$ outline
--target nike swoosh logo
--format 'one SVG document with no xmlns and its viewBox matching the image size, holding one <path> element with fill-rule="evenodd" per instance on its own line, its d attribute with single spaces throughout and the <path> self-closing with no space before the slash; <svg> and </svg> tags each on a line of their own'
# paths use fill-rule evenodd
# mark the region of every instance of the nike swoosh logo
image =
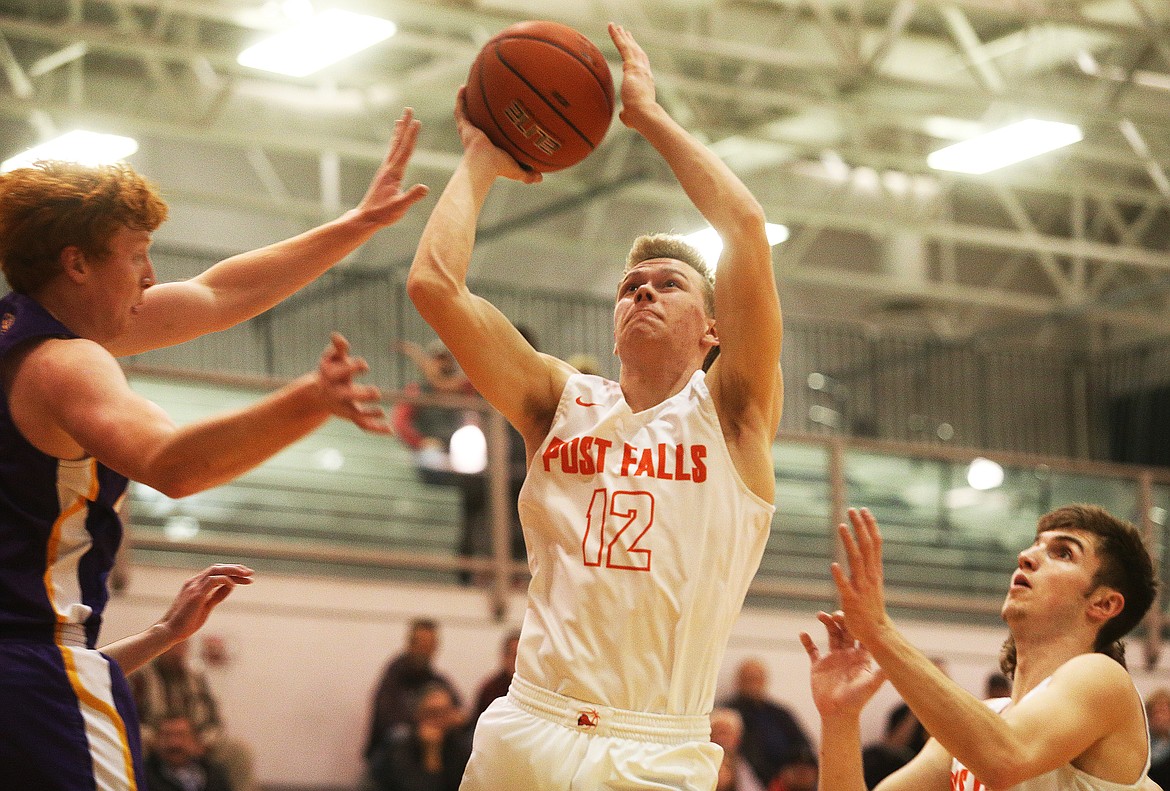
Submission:
<svg viewBox="0 0 1170 791">
<path fill-rule="evenodd" d="M 598 403 L 584 401 L 580 395 L 576 399 L 576 404 L 583 407 L 590 407 L 597 406 Z"/>
</svg>

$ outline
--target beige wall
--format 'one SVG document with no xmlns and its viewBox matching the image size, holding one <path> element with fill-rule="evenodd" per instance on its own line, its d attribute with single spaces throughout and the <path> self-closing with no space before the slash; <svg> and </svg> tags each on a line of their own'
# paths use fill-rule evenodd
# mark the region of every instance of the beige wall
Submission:
<svg viewBox="0 0 1170 791">
<path fill-rule="evenodd" d="M 522 617 L 523 599 L 517 594 L 503 623 L 494 622 L 485 596 L 465 589 L 262 574 L 253 586 L 237 590 L 213 615 L 202 634 L 224 637 L 233 656 L 226 667 L 209 671 L 230 731 L 254 744 L 258 779 L 264 784 L 311 788 L 350 786 L 359 778 L 370 696 L 386 660 L 401 649 L 407 623 L 415 616 L 434 616 L 443 626 L 437 663 L 471 699 L 481 678 L 496 670 L 500 638 Z M 807 661 L 797 638 L 799 630 L 817 627 L 812 611 L 798 605 L 790 611 L 745 610 L 735 628 L 721 675 L 721 694 L 728 689 L 735 665 L 746 656 L 761 656 L 771 669 L 771 688 L 774 695 L 790 704 L 815 740 L 818 721 L 807 688 Z M 907 635 L 928 654 L 944 657 L 955 680 L 970 691 L 980 691 L 986 674 L 994 667 L 1004 629 L 906 621 Z M 161 614 L 190 570 L 135 565 L 128 588 L 110 603 L 102 638 L 103 644 L 145 627 Z M 897 696 L 887 684 L 864 713 L 864 738 L 876 738 Z M 1168 680 L 1165 663 L 1157 674 L 1135 673 L 1135 680 L 1143 691 Z M 1132 664 L 1140 664 L 1140 649 L 1131 649 Z"/>
</svg>

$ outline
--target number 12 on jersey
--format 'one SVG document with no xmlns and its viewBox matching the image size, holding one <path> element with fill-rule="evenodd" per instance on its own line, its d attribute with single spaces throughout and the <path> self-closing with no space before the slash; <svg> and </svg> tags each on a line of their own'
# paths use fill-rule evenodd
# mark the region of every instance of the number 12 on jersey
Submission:
<svg viewBox="0 0 1170 791">
<path fill-rule="evenodd" d="M 639 546 L 654 522 L 654 498 L 650 492 L 619 490 L 611 493 L 603 487 L 593 491 L 586 516 L 586 526 L 582 547 L 584 565 L 636 571 L 650 571 L 652 550 Z"/>
</svg>

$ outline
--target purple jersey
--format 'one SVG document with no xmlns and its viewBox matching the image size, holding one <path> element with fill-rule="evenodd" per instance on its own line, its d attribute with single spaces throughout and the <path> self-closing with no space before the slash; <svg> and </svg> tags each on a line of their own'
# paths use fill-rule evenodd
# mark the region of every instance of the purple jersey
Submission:
<svg viewBox="0 0 1170 791">
<path fill-rule="evenodd" d="M 56 642 L 58 630 L 72 624 L 84 625 L 87 646 L 94 647 L 108 595 L 106 583 L 123 532 L 116 505 L 127 489 L 127 479 L 90 458 L 74 461 L 57 460 L 33 447 L 13 424 L 6 393 L 0 403 L 0 621 L 0 636 L 19 637 Z M 11 292 L 0 299 L 0 361 L 21 344 L 41 338 L 72 338 L 77 337 L 30 297 Z"/>
</svg>

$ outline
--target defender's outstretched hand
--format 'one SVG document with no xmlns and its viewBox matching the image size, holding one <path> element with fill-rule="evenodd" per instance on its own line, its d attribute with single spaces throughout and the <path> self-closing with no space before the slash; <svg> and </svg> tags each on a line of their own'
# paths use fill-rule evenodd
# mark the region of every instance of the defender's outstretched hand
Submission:
<svg viewBox="0 0 1170 791">
<path fill-rule="evenodd" d="M 823 719 L 842 716 L 859 716 L 862 709 L 885 681 L 885 676 L 864 647 L 854 639 L 846 626 L 843 612 L 831 614 L 819 612 L 816 617 L 824 625 L 828 639 L 829 653 L 822 655 L 811 636 L 804 631 L 799 635 L 810 661 L 810 684 L 814 702 Z"/>
<path fill-rule="evenodd" d="M 213 609 L 229 595 L 237 585 L 252 584 L 253 569 L 237 564 L 214 564 L 185 581 L 172 603 L 157 625 L 165 629 L 169 638 L 168 645 L 172 645 L 190 637 L 204 625 Z"/>
<path fill-rule="evenodd" d="M 844 524 L 838 525 L 838 534 L 844 547 L 849 567 L 848 573 L 837 563 L 831 564 L 831 571 L 838 590 L 845 619 L 851 633 L 863 642 L 874 646 L 873 639 L 879 630 L 892 627 L 884 602 L 884 577 L 882 565 L 882 538 L 875 518 L 869 510 L 850 508 L 848 514 L 854 533 Z"/>
<path fill-rule="evenodd" d="M 381 392 L 376 386 L 356 384 L 355 378 L 370 369 L 364 358 L 351 356 L 349 343 L 341 334 L 333 332 L 330 343 L 321 356 L 318 368 L 318 375 L 322 397 L 328 410 L 335 415 L 352 422 L 365 431 L 384 434 L 393 434 L 393 429 L 385 418 L 385 411 L 378 403 L 381 399 Z"/>
<path fill-rule="evenodd" d="M 421 123 L 413 117 L 413 109 L 406 108 L 401 118 L 396 121 L 388 153 L 375 175 L 357 209 L 360 214 L 379 226 L 387 226 L 397 222 L 412 206 L 428 194 L 429 188 L 419 183 L 402 192 L 402 183 L 409 160 L 415 148 Z"/>
<path fill-rule="evenodd" d="M 508 153 L 494 145 L 484 132 L 470 122 L 467 117 L 465 104 L 466 86 L 462 86 L 457 93 L 455 108 L 455 117 L 462 145 L 467 154 L 487 158 L 492 162 L 496 175 L 513 180 L 529 184 L 539 183 L 542 179 L 541 173 L 523 168 Z"/>
<path fill-rule="evenodd" d="M 626 126 L 634 127 L 637 120 L 648 108 L 657 104 L 655 82 L 648 56 L 628 31 L 618 24 L 610 23 L 608 27 L 609 33 L 622 58 L 623 64 L 623 75 L 621 89 L 622 108 L 618 116 Z"/>
</svg>

